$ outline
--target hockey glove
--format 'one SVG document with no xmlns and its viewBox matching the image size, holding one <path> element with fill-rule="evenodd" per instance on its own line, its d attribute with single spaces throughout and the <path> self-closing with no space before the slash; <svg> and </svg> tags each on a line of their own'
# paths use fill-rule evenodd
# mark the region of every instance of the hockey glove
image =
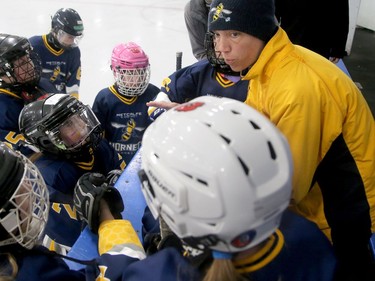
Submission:
<svg viewBox="0 0 375 281">
<path fill-rule="evenodd" d="M 112 186 L 111 186 L 106 183 L 106 179 L 104 175 L 97 173 L 86 173 L 79 179 L 75 187 L 74 198 L 73 198 L 76 209 L 79 216 L 82 221 L 86 222 L 93 233 L 97 234 L 100 222 L 99 220 L 100 214 L 100 203 L 101 199 L 106 200 L 113 216 L 117 219 L 122 219 L 121 213 L 124 209 L 122 198 L 118 190 Z"/>
</svg>

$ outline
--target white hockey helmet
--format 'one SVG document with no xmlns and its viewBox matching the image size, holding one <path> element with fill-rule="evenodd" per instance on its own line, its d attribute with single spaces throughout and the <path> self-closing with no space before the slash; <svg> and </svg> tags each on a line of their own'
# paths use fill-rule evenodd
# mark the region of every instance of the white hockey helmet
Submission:
<svg viewBox="0 0 375 281">
<path fill-rule="evenodd" d="M 282 213 L 288 206 L 291 192 L 292 162 L 289 147 L 285 138 L 269 120 L 254 109 L 238 101 L 231 99 L 205 96 L 198 98 L 167 111 L 148 127 L 143 138 L 141 154 L 142 158 L 142 168 L 139 174 L 144 194 L 148 205 L 155 218 L 160 215 L 175 234 L 186 241 L 190 240 L 209 247 L 213 250 L 225 252 L 238 252 L 255 246 L 271 235 L 279 225 Z"/>
<path fill-rule="evenodd" d="M 120 94 L 130 97 L 142 95 L 145 91 L 150 81 L 150 66 L 148 57 L 140 46 L 133 42 L 123 43 L 118 45 L 113 49 L 111 59 L 111 68 L 114 76 L 115 82 L 118 87 Z"/>
</svg>

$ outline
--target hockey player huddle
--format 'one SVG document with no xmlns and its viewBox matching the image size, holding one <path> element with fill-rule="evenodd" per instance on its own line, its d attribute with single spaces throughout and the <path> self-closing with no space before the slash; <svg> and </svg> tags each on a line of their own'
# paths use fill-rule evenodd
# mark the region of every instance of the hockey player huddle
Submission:
<svg viewBox="0 0 375 281">
<path fill-rule="evenodd" d="M 208 12 L 208 27 L 204 42 L 205 54 L 201 60 L 167 75 L 159 87 L 150 83 L 151 72 L 148 54 L 135 42 L 119 42 L 112 50 L 110 66 L 114 80 L 113 84 L 99 90 L 91 107 L 79 101 L 81 73 L 81 53 L 79 44 L 84 34 L 84 22 L 76 10 L 62 7 L 53 16 L 49 33 L 28 38 L 0 32 L 0 245 L 1 253 L 0 280 L 250 280 L 331 281 L 374 280 L 375 264 L 369 245 L 370 235 L 375 229 L 375 168 L 374 121 L 366 102 L 353 82 L 330 61 L 300 46 L 293 45 L 274 18 L 275 10 L 273 0 L 191 0 L 189 7 L 200 7 Z M 125 214 L 137 211 L 126 207 L 120 186 L 128 184 L 122 173 L 137 153 L 141 160 L 134 172 L 140 181 L 130 188 L 141 190 L 146 203 L 142 216 L 142 233 L 137 233 Z M 68 255 L 86 227 L 98 238 L 98 256 L 89 261 L 73 258 Z M 66 260 L 82 265 L 82 270 L 70 269 Z"/>
</svg>

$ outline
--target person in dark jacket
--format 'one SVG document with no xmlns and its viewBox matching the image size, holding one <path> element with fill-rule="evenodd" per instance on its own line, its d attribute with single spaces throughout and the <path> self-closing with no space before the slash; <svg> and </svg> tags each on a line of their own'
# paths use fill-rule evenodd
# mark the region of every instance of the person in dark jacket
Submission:
<svg viewBox="0 0 375 281">
<path fill-rule="evenodd" d="M 319 0 L 315 1 L 299 0 L 275 0 L 275 13 L 280 25 L 287 33 L 289 38 L 294 44 L 303 46 L 325 57 L 335 63 L 347 54 L 345 49 L 349 28 L 349 0 Z"/>
</svg>

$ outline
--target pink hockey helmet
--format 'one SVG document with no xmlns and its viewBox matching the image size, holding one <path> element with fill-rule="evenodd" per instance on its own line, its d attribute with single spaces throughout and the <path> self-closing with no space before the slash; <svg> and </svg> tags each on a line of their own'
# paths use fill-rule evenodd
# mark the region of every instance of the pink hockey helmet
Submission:
<svg viewBox="0 0 375 281">
<path fill-rule="evenodd" d="M 127 96 L 138 96 L 143 94 L 149 84 L 150 78 L 150 66 L 148 57 L 139 45 L 133 42 L 123 43 L 116 46 L 113 50 L 111 60 L 111 67 L 115 80 L 115 82 L 118 87 L 120 94 Z"/>
</svg>

